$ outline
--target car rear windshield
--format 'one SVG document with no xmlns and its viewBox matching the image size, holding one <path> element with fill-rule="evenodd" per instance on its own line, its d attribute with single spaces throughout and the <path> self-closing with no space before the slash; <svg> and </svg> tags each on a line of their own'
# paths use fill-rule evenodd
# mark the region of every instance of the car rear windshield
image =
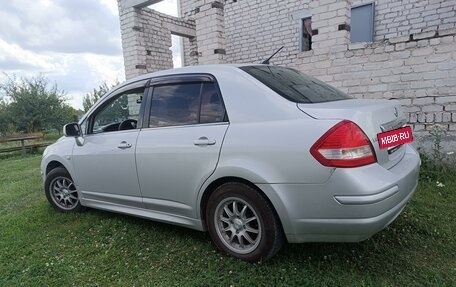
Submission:
<svg viewBox="0 0 456 287">
<path fill-rule="evenodd" d="M 244 66 L 239 69 L 241 69 L 249 74 L 283 97 L 291 101 L 298 103 L 317 103 L 326 102 L 349 99 L 352 98 L 335 88 L 319 80 L 304 74 L 294 69 L 276 66 Z"/>
</svg>

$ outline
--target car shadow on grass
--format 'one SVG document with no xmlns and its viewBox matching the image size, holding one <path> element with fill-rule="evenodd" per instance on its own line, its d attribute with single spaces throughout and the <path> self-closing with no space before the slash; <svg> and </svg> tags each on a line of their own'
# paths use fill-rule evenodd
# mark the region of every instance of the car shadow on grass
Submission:
<svg viewBox="0 0 456 287">
<path fill-rule="evenodd" d="M 190 237 L 198 242 L 205 242 L 210 241 L 209 235 L 206 233 L 180 226 L 161 222 L 148 219 L 119 213 L 115 213 L 108 211 L 93 209 L 89 208 L 87 211 L 88 214 L 93 215 L 102 219 L 119 221 L 127 224 L 131 227 L 140 230 L 144 230 L 144 231 L 152 234 L 163 233 L 169 236 L 180 238 L 188 238 Z"/>
<path fill-rule="evenodd" d="M 439 237 L 429 234 L 420 223 L 407 216 L 407 211 L 388 227 L 366 241 L 355 243 L 317 243 L 285 244 L 276 256 L 265 262 L 250 264 L 219 253 L 211 241 L 208 233 L 146 219 L 89 208 L 86 213 L 65 215 L 51 216 L 53 224 L 58 224 L 65 228 L 72 225 L 76 234 L 82 232 L 84 236 L 81 246 L 99 265 L 108 264 L 113 258 L 117 258 L 115 270 L 121 266 L 141 263 L 143 268 L 155 269 L 160 267 L 160 273 L 150 272 L 156 276 L 166 277 L 177 272 L 184 272 L 181 279 L 188 275 L 198 282 L 214 283 L 222 278 L 228 286 L 233 282 L 246 281 L 255 285 L 310 286 L 317 282 L 327 286 L 346 285 L 340 282 L 363 282 L 367 285 L 395 285 L 399 286 L 406 285 L 409 279 L 425 282 L 435 279 L 442 283 L 449 269 L 442 265 L 448 256 L 439 252 L 435 253 L 435 248 L 424 248 Z M 311 284 L 304 284 L 306 276 L 313 280 Z M 226 273 L 231 277 L 225 278 Z M 104 253 L 109 251 L 109 256 Z"/>
<path fill-rule="evenodd" d="M 263 265 L 292 264 L 299 264 L 306 263 L 312 265 L 321 267 L 323 263 L 337 263 L 343 265 L 350 264 L 350 269 L 357 266 L 361 270 L 365 270 L 367 266 L 378 268 L 387 268 L 379 265 L 391 265 L 387 256 L 404 256 L 407 251 L 407 247 L 403 242 L 396 240 L 397 236 L 394 226 L 388 228 L 369 239 L 362 242 L 352 243 L 309 243 L 293 244 L 285 243 L 279 253 L 269 261 L 262 263 Z M 142 218 L 99 210 L 89 209 L 88 214 L 95 216 L 102 220 L 118 221 L 128 225 L 130 229 L 141 230 L 151 237 L 157 238 L 157 234 L 161 234 L 160 238 L 173 238 L 174 242 L 184 241 L 206 251 L 208 247 L 216 249 L 215 245 L 213 245 L 207 232 L 202 232 L 170 224 L 158 222 Z M 217 252 L 214 257 L 225 256 Z M 373 260 L 378 262 L 378 264 L 372 264 Z"/>
</svg>

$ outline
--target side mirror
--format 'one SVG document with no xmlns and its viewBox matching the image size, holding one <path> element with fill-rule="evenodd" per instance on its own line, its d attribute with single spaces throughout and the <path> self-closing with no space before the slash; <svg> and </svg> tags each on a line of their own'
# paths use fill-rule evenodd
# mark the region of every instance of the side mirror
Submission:
<svg viewBox="0 0 456 287">
<path fill-rule="evenodd" d="M 80 127 L 78 123 L 68 123 L 70 124 L 66 124 L 63 128 L 63 132 L 66 137 L 78 137 L 82 136 L 81 128 Z"/>
</svg>

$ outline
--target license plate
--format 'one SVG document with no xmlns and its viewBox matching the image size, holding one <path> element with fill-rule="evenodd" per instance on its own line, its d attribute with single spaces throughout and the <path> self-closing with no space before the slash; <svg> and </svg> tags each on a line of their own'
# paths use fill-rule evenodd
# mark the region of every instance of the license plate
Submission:
<svg viewBox="0 0 456 287">
<path fill-rule="evenodd" d="M 403 144 L 408 143 L 413 141 L 413 137 L 411 128 L 410 126 L 406 126 L 406 127 L 401 128 L 381 133 L 380 132 L 377 136 L 378 142 L 381 149 L 385 149 Z"/>
</svg>

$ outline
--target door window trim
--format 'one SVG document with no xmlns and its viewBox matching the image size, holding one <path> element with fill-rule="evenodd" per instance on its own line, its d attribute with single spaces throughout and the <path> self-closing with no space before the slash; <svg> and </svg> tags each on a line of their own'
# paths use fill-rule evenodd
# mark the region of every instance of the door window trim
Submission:
<svg viewBox="0 0 456 287">
<path fill-rule="evenodd" d="M 195 74 L 185 74 L 169 75 L 153 78 L 147 83 L 148 88 L 145 107 L 145 110 L 143 114 L 141 129 L 147 129 L 168 128 L 188 126 L 194 126 L 220 124 L 224 124 L 229 123 L 229 119 L 228 114 L 221 91 L 218 84 L 216 79 L 212 74 L 199 73 Z M 225 113 L 224 118 L 222 122 L 206 123 L 202 123 L 177 125 L 162 127 L 149 127 L 150 121 L 151 107 L 153 95 L 154 87 L 164 85 L 180 84 L 201 83 L 214 83 L 215 88 L 220 99 Z M 200 120 L 201 104 L 200 102 L 198 121 Z"/>
<path fill-rule="evenodd" d="M 143 97 L 140 107 L 138 118 L 137 127 L 136 129 L 140 129 L 143 123 L 142 122 L 144 112 L 145 104 L 149 88 L 148 83 L 151 80 L 147 79 L 131 83 L 112 92 L 108 95 L 104 101 L 99 103 L 90 114 L 83 120 L 87 120 L 86 131 L 86 136 L 93 135 L 100 135 L 106 133 L 93 133 L 93 128 L 95 116 L 104 109 L 107 105 L 120 96 L 126 92 L 141 88 L 144 88 Z M 124 132 L 122 131 L 114 131 L 108 133 L 110 134 L 118 132 Z"/>
</svg>

